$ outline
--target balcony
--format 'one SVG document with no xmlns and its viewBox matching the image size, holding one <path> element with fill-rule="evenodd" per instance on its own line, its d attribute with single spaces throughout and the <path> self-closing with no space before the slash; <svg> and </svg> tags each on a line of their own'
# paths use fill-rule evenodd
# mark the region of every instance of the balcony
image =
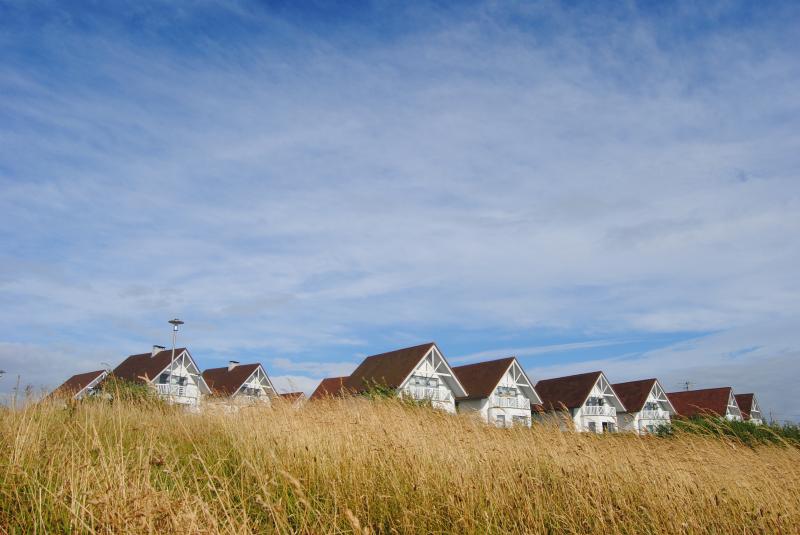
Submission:
<svg viewBox="0 0 800 535">
<path fill-rule="evenodd" d="M 506 396 L 495 396 L 490 397 L 490 406 L 493 408 L 506 408 L 530 410 L 530 400 L 527 398 L 519 396 L 514 397 Z"/>
<path fill-rule="evenodd" d="M 158 394 L 164 397 L 171 398 L 187 398 L 196 399 L 199 397 L 197 387 L 193 385 L 185 385 L 185 386 L 173 384 L 157 384 L 156 387 Z M 186 400 L 178 400 L 176 401 L 186 402 Z"/>
<path fill-rule="evenodd" d="M 449 391 L 445 391 L 435 388 L 416 386 L 409 386 L 402 390 L 402 395 L 405 396 L 410 397 L 416 400 L 427 400 L 439 402 L 451 402 L 453 399 L 452 395 Z"/>
<path fill-rule="evenodd" d="M 608 405 L 602 405 L 598 406 L 584 406 L 582 409 L 582 416 L 601 416 L 616 417 L 616 410 L 614 406 Z"/>
<path fill-rule="evenodd" d="M 659 409 L 654 410 L 642 410 L 640 413 L 640 420 L 669 420 L 670 416 L 669 412 Z"/>
</svg>

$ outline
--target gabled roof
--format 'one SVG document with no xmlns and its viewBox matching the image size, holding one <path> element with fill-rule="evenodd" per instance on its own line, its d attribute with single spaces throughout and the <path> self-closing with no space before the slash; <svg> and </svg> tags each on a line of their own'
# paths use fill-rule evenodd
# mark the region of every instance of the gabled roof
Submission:
<svg viewBox="0 0 800 535">
<path fill-rule="evenodd" d="M 736 402 L 739 407 L 742 414 L 743 420 L 750 420 L 750 414 L 753 408 L 754 397 L 754 393 L 746 393 L 744 394 L 736 394 L 735 397 Z"/>
<path fill-rule="evenodd" d="M 172 354 L 172 348 L 162 350 L 154 356 L 150 353 L 146 353 L 129 356 L 113 370 L 113 374 L 118 378 L 141 383 L 146 382 L 141 378 L 146 376 L 150 382 L 154 379 L 165 369 L 170 365 Z M 178 358 L 187 348 L 175 348 L 175 357 Z"/>
<path fill-rule="evenodd" d="M 513 357 L 509 357 L 500 359 L 455 367 L 451 369 L 467 392 L 468 396 L 457 398 L 460 400 L 482 399 L 491 396 L 500 381 L 516 359 Z"/>
<path fill-rule="evenodd" d="M 649 395 L 657 381 L 655 378 L 613 384 L 612 388 L 620 399 L 628 411 L 633 412 L 637 412 L 641 411 Z"/>
<path fill-rule="evenodd" d="M 732 387 L 721 387 L 719 388 L 714 388 L 667 393 L 668 398 L 679 415 L 685 417 L 690 417 L 705 414 L 713 414 L 719 416 L 725 416 L 727 412 L 728 403 L 732 393 Z"/>
<path fill-rule="evenodd" d="M 323 399 L 341 395 L 347 391 L 346 381 L 349 377 L 332 377 L 323 379 L 315 390 L 308 399 L 313 400 Z"/>
<path fill-rule="evenodd" d="M 223 367 L 210 369 L 203 371 L 202 375 L 211 390 L 212 394 L 219 396 L 230 396 L 236 393 L 245 382 L 261 365 L 257 363 L 251 364 L 240 364 L 230 369 L 227 366 Z"/>
<path fill-rule="evenodd" d="M 107 370 L 98 370 L 74 375 L 68 379 L 51 393 L 50 396 L 75 396 L 96 380 L 107 374 Z"/>
<path fill-rule="evenodd" d="M 425 344 L 375 355 L 367 357 L 347 379 L 346 386 L 354 392 L 359 393 L 367 390 L 376 384 L 390 388 L 398 388 L 435 344 L 431 342 Z"/>
<path fill-rule="evenodd" d="M 586 373 L 551 379 L 541 380 L 534 386 L 542 401 L 543 410 L 559 410 L 562 405 L 569 409 L 579 408 L 584 404 L 594 386 L 602 375 L 600 371 Z"/>
</svg>

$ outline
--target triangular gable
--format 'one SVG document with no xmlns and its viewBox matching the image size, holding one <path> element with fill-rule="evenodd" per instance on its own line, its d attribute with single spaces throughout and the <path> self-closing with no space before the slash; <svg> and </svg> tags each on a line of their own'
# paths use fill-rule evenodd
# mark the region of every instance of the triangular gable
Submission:
<svg viewBox="0 0 800 535">
<path fill-rule="evenodd" d="M 277 396 L 277 393 L 269 377 L 261 364 L 259 362 L 256 368 L 239 386 L 236 391 L 237 393 L 256 376 L 256 378 L 270 397 Z"/>
<path fill-rule="evenodd" d="M 153 378 L 149 378 L 151 383 L 163 373 L 171 371 L 170 368 L 176 363 L 183 361 L 184 365 L 198 380 L 198 387 L 201 393 L 206 395 L 211 394 L 211 390 L 202 375 L 199 368 L 187 348 L 182 348 L 181 352 L 176 351 L 174 361 L 172 359 L 170 354 L 170 360 L 165 367 L 158 372 Z M 171 349 L 161 351 L 159 355 L 168 351 L 171 353 Z"/>
<path fill-rule="evenodd" d="M 521 390 L 530 401 L 531 404 L 541 404 L 542 401 L 538 393 L 524 370 L 514 356 L 513 361 L 504 375 L 511 374 L 512 379 L 517 387 L 521 389 Z"/>
<path fill-rule="evenodd" d="M 665 391 L 658 380 L 656 379 L 652 389 L 651 393 L 656 400 L 662 403 L 666 403 L 668 407 L 667 410 L 671 415 L 676 415 L 677 412 L 668 397 Z"/>
<path fill-rule="evenodd" d="M 589 390 L 580 406 L 585 406 L 592 392 L 597 387 L 601 391 L 604 398 L 612 397 L 615 402 L 615 407 L 618 412 L 625 412 L 626 408 L 608 380 L 606 378 L 603 372 L 600 372 L 595 382 Z"/>
<path fill-rule="evenodd" d="M 737 416 L 741 417 L 741 411 L 739 407 L 732 389 L 730 389 L 728 399 L 728 403 L 726 409 L 726 416 L 728 415 Z"/>
<path fill-rule="evenodd" d="M 424 373 L 433 373 L 443 378 L 453 393 L 454 397 L 464 397 L 468 393 L 459 380 L 435 343 L 432 343 L 430 348 L 407 375 L 403 381 L 399 384 L 398 389 L 401 389 L 407 385 L 409 380 L 414 374 L 424 370 Z"/>
</svg>

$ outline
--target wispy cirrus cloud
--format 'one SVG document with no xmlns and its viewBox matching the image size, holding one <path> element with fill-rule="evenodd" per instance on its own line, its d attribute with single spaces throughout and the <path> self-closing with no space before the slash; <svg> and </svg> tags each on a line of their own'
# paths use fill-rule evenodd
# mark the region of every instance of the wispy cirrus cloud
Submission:
<svg viewBox="0 0 800 535">
<path fill-rule="evenodd" d="M 191 9 L 142 1 L 128 11 L 47 2 L 2 4 L 0 91 L 0 341 L 61 351 L 61 379 L 87 365 L 86 354 L 118 359 L 166 339 L 162 321 L 177 314 L 188 320 L 182 335 L 200 361 L 210 366 L 231 358 L 318 363 L 356 362 L 361 355 L 435 338 L 447 354 L 488 357 L 492 347 L 519 349 L 587 343 L 570 340 L 637 340 L 661 346 L 665 335 L 686 339 L 713 332 L 748 332 L 741 348 L 762 344 L 752 326 L 785 325 L 800 312 L 797 285 L 799 211 L 797 86 L 800 66 L 793 33 L 799 12 L 791 2 L 753 11 L 741 3 L 712 3 L 665 12 L 630 5 L 604 9 L 547 2 L 513 6 L 478 2 L 450 8 L 419 4 L 361 13 L 272 9 L 251 3 L 203 3 Z M 586 351 L 585 367 L 616 346 L 575 346 Z M 283 369 L 315 381 L 320 369 Z M 557 362 L 563 350 L 541 353 L 540 363 Z M 9 375 L 27 367 L 8 359 Z M 33 369 L 23 381 L 43 380 Z"/>
</svg>

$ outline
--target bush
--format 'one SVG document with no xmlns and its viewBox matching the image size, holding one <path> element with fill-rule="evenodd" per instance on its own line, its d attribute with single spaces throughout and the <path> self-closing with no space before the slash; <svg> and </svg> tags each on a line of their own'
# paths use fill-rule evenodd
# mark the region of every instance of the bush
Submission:
<svg viewBox="0 0 800 535">
<path fill-rule="evenodd" d="M 688 419 L 674 419 L 669 429 L 661 428 L 658 432 L 659 436 L 673 436 L 677 433 L 688 433 L 729 438 L 734 439 L 749 446 L 754 446 L 758 444 L 774 444 L 800 447 L 800 431 L 796 425 L 787 424 L 782 426 L 777 424 L 763 425 L 758 425 L 745 421 L 732 421 L 724 419 L 705 416 L 699 416 Z"/>
</svg>

